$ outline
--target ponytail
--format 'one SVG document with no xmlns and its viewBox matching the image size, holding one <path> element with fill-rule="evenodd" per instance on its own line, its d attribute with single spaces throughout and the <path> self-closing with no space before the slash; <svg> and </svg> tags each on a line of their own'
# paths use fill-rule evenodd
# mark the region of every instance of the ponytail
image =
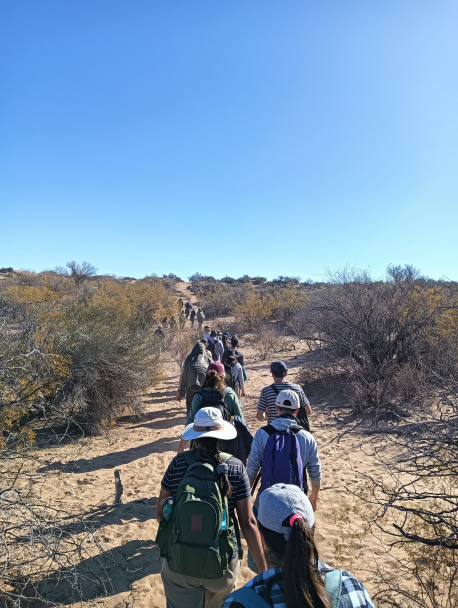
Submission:
<svg viewBox="0 0 458 608">
<path fill-rule="evenodd" d="M 197 447 L 207 452 L 209 456 L 213 461 L 215 466 L 217 467 L 218 477 L 218 485 L 222 497 L 230 497 L 232 493 L 232 488 L 227 473 L 227 465 L 223 464 L 219 450 L 219 441 L 214 438 L 199 438 L 196 442 Z"/>
<path fill-rule="evenodd" d="M 267 562 L 284 561 L 284 591 L 286 606 L 290 608 L 332 608 L 332 603 L 327 593 L 318 568 L 318 552 L 313 537 L 313 533 L 304 520 L 298 518 L 293 523 L 288 541 L 285 540 L 284 535 L 267 529 L 258 522 L 258 526 L 265 540 L 271 554 L 271 560 L 266 553 Z M 289 527 L 289 518 L 282 524 Z"/>
</svg>

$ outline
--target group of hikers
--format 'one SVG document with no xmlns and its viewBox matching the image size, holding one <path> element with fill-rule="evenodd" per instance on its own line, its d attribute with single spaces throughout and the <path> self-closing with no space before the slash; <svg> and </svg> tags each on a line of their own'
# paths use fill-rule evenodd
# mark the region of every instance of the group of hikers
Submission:
<svg viewBox="0 0 458 608">
<path fill-rule="evenodd" d="M 269 366 L 273 382 L 262 389 L 257 405 L 256 420 L 267 422 L 253 436 L 244 419 L 243 406 L 247 376 L 238 337 L 224 332 L 220 339 L 215 331 L 205 326 L 205 336 L 197 341 L 183 364 L 177 396 L 178 402 L 185 398 L 187 419 L 178 450 L 163 476 L 156 512 L 159 527 L 156 540 L 163 558 L 161 572 L 168 608 L 192 607 L 201 608 L 373 608 L 373 603 L 362 583 L 344 570 L 336 570 L 320 561 L 314 539 L 315 514 L 322 476 L 318 447 L 309 425 L 311 406 L 300 385 L 287 381 L 288 367 L 283 361 L 275 361 Z M 248 546 L 248 565 L 257 575 L 241 589 L 235 591 L 243 550 L 241 542 L 242 534 Z M 257 493 L 253 506 L 250 499 Z"/>
<path fill-rule="evenodd" d="M 165 316 L 161 324 L 157 326 L 155 333 L 158 337 L 163 338 L 165 337 L 165 330 L 173 330 L 178 328 L 181 330 L 185 329 L 186 322 L 189 318 L 191 329 L 194 328 L 195 321 L 197 320 L 199 330 L 200 329 L 205 319 L 205 315 L 201 307 L 197 307 L 197 311 L 189 299 L 184 304 L 184 300 L 180 298 L 177 303 L 178 313 L 176 318 L 174 314 L 171 317 Z"/>
</svg>

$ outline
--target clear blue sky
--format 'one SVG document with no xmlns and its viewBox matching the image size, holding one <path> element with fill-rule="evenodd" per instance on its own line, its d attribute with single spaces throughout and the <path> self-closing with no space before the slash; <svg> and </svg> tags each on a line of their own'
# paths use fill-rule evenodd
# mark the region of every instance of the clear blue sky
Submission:
<svg viewBox="0 0 458 608">
<path fill-rule="evenodd" d="M 310 0 L 2 0 L 0 10 L 0 265 L 39 270 L 63 264 L 71 259 L 92 261 L 101 272 L 141 277 L 151 273 L 176 273 L 185 278 L 196 271 L 214 275 L 294 275 L 319 280 L 324 268 L 353 264 L 380 274 L 388 263 L 412 263 L 429 276 L 458 278 L 458 3 L 454 0 L 328 0 L 324 3 Z"/>
</svg>

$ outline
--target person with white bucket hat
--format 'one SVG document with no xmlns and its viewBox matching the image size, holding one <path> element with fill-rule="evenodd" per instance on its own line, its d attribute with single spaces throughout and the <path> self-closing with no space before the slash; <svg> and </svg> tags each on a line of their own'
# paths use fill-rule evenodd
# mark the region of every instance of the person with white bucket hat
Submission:
<svg viewBox="0 0 458 608">
<path fill-rule="evenodd" d="M 208 608 L 220 608 L 224 599 L 236 584 L 242 555 L 239 526 L 260 572 L 264 571 L 266 566 L 260 537 L 252 510 L 250 485 L 245 468 L 238 459 L 219 451 L 219 441 L 234 439 L 237 433 L 233 424 L 224 420 L 220 411 L 211 407 L 205 407 L 197 412 L 193 422 L 185 427 L 182 437 L 185 441 L 194 440 L 194 449 L 175 455 L 162 480 L 159 498 L 156 508 L 156 517 L 160 523 L 158 534 L 156 539 L 163 559 L 161 572 L 168 608 L 178 608 L 184 606 L 204 606 Z"/>
</svg>

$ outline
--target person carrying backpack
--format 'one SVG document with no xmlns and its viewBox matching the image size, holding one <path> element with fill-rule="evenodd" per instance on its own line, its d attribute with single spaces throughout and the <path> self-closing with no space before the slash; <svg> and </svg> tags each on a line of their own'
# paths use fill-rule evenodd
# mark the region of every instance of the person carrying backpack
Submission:
<svg viewBox="0 0 458 608">
<path fill-rule="evenodd" d="M 225 385 L 225 370 L 223 365 L 218 362 L 212 362 L 208 367 L 205 379 L 200 392 L 195 393 L 191 404 L 186 423 L 187 426 L 193 422 L 198 411 L 204 407 L 218 407 L 221 411 L 224 417 L 228 420 L 233 416 L 239 416 L 243 421 L 243 416 L 236 393 Z M 186 446 L 187 442 L 182 438 L 178 448 L 178 453 L 182 453 Z M 224 408 L 227 412 L 222 412 Z"/>
<path fill-rule="evenodd" d="M 183 308 L 179 316 L 179 326 L 180 330 L 183 330 L 185 326 L 186 318 Z"/>
<path fill-rule="evenodd" d="M 190 316 L 191 328 L 195 327 L 194 326 L 194 323 L 196 318 L 196 314 L 197 314 L 194 308 L 192 308 L 190 312 Z"/>
<path fill-rule="evenodd" d="M 177 311 L 178 315 L 180 314 L 184 304 L 183 299 L 180 297 L 177 302 Z"/>
<path fill-rule="evenodd" d="M 258 526 L 262 539 L 268 569 L 249 581 L 245 586 L 230 594 L 223 604 L 223 608 L 375 608 L 372 600 L 364 586 L 360 581 L 344 570 L 335 570 L 319 560 L 319 554 L 314 540 L 315 516 L 307 497 L 295 485 L 277 484 L 263 492 L 260 501 L 258 519 Z"/>
<path fill-rule="evenodd" d="M 228 356 L 228 366 L 232 369 L 230 370 L 232 387 L 236 394 L 239 399 L 245 397 L 245 381 L 242 367 L 238 361 L 237 357 L 234 355 Z"/>
<path fill-rule="evenodd" d="M 204 320 L 205 320 L 205 316 L 201 308 L 199 306 L 197 313 L 197 318 L 199 330 L 201 328 Z"/>
<path fill-rule="evenodd" d="M 224 420 L 219 409 L 204 406 L 196 415 L 194 422 L 186 426 L 182 438 L 186 440 L 194 440 L 195 449 L 174 456 L 163 478 L 156 508 L 156 517 L 159 522 L 159 528 L 156 540 L 163 558 L 161 572 L 168 608 L 180 608 L 184 606 L 220 608 L 225 598 L 236 585 L 242 554 L 239 526 L 261 573 L 267 568 L 255 519 L 252 512 L 250 487 L 245 468 L 239 460 L 219 451 L 219 441 L 233 439 L 237 432 L 232 424 Z"/>
<path fill-rule="evenodd" d="M 247 472 L 254 492 L 259 471 L 261 484 L 255 503 L 255 514 L 257 510 L 260 496 L 269 487 L 277 483 L 287 483 L 296 485 L 306 493 L 308 489 L 306 477 L 304 471 L 308 472 L 312 488 L 309 500 L 315 510 L 322 477 L 321 466 L 317 444 L 312 434 L 306 431 L 301 427 L 297 418 L 300 403 L 297 393 L 290 389 L 281 390 L 276 399 L 276 408 L 278 417 L 269 425 L 261 428 L 256 432 L 247 464 Z"/>
<path fill-rule="evenodd" d="M 224 348 L 222 342 L 218 339 L 216 330 L 212 330 L 208 339 L 207 349 L 212 353 L 212 357 L 214 361 L 221 361 L 224 352 Z"/>
<path fill-rule="evenodd" d="M 192 303 L 188 300 L 185 305 L 185 313 L 186 319 L 188 318 L 190 314 L 192 309 L 193 309 Z"/>
<path fill-rule="evenodd" d="M 182 398 L 186 397 L 186 409 L 188 414 L 195 394 L 200 391 L 204 383 L 208 366 L 208 361 L 205 344 L 200 340 L 196 342 L 190 354 L 186 358 L 184 362 L 179 382 L 179 388 L 176 399 L 180 402 Z"/>
<path fill-rule="evenodd" d="M 268 424 L 274 421 L 277 416 L 276 403 L 276 399 L 280 391 L 284 389 L 290 389 L 297 393 L 300 401 L 300 407 L 298 417 L 300 424 L 306 431 L 310 431 L 310 427 L 308 418 L 311 414 L 311 409 L 310 404 L 301 387 L 297 384 L 285 381 L 288 371 L 286 364 L 282 361 L 276 361 L 270 364 L 270 369 L 274 383 L 264 388 L 261 393 L 257 407 L 257 412 L 256 417 L 258 421 L 263 421 L 267 417 Z"/>
</svg>

